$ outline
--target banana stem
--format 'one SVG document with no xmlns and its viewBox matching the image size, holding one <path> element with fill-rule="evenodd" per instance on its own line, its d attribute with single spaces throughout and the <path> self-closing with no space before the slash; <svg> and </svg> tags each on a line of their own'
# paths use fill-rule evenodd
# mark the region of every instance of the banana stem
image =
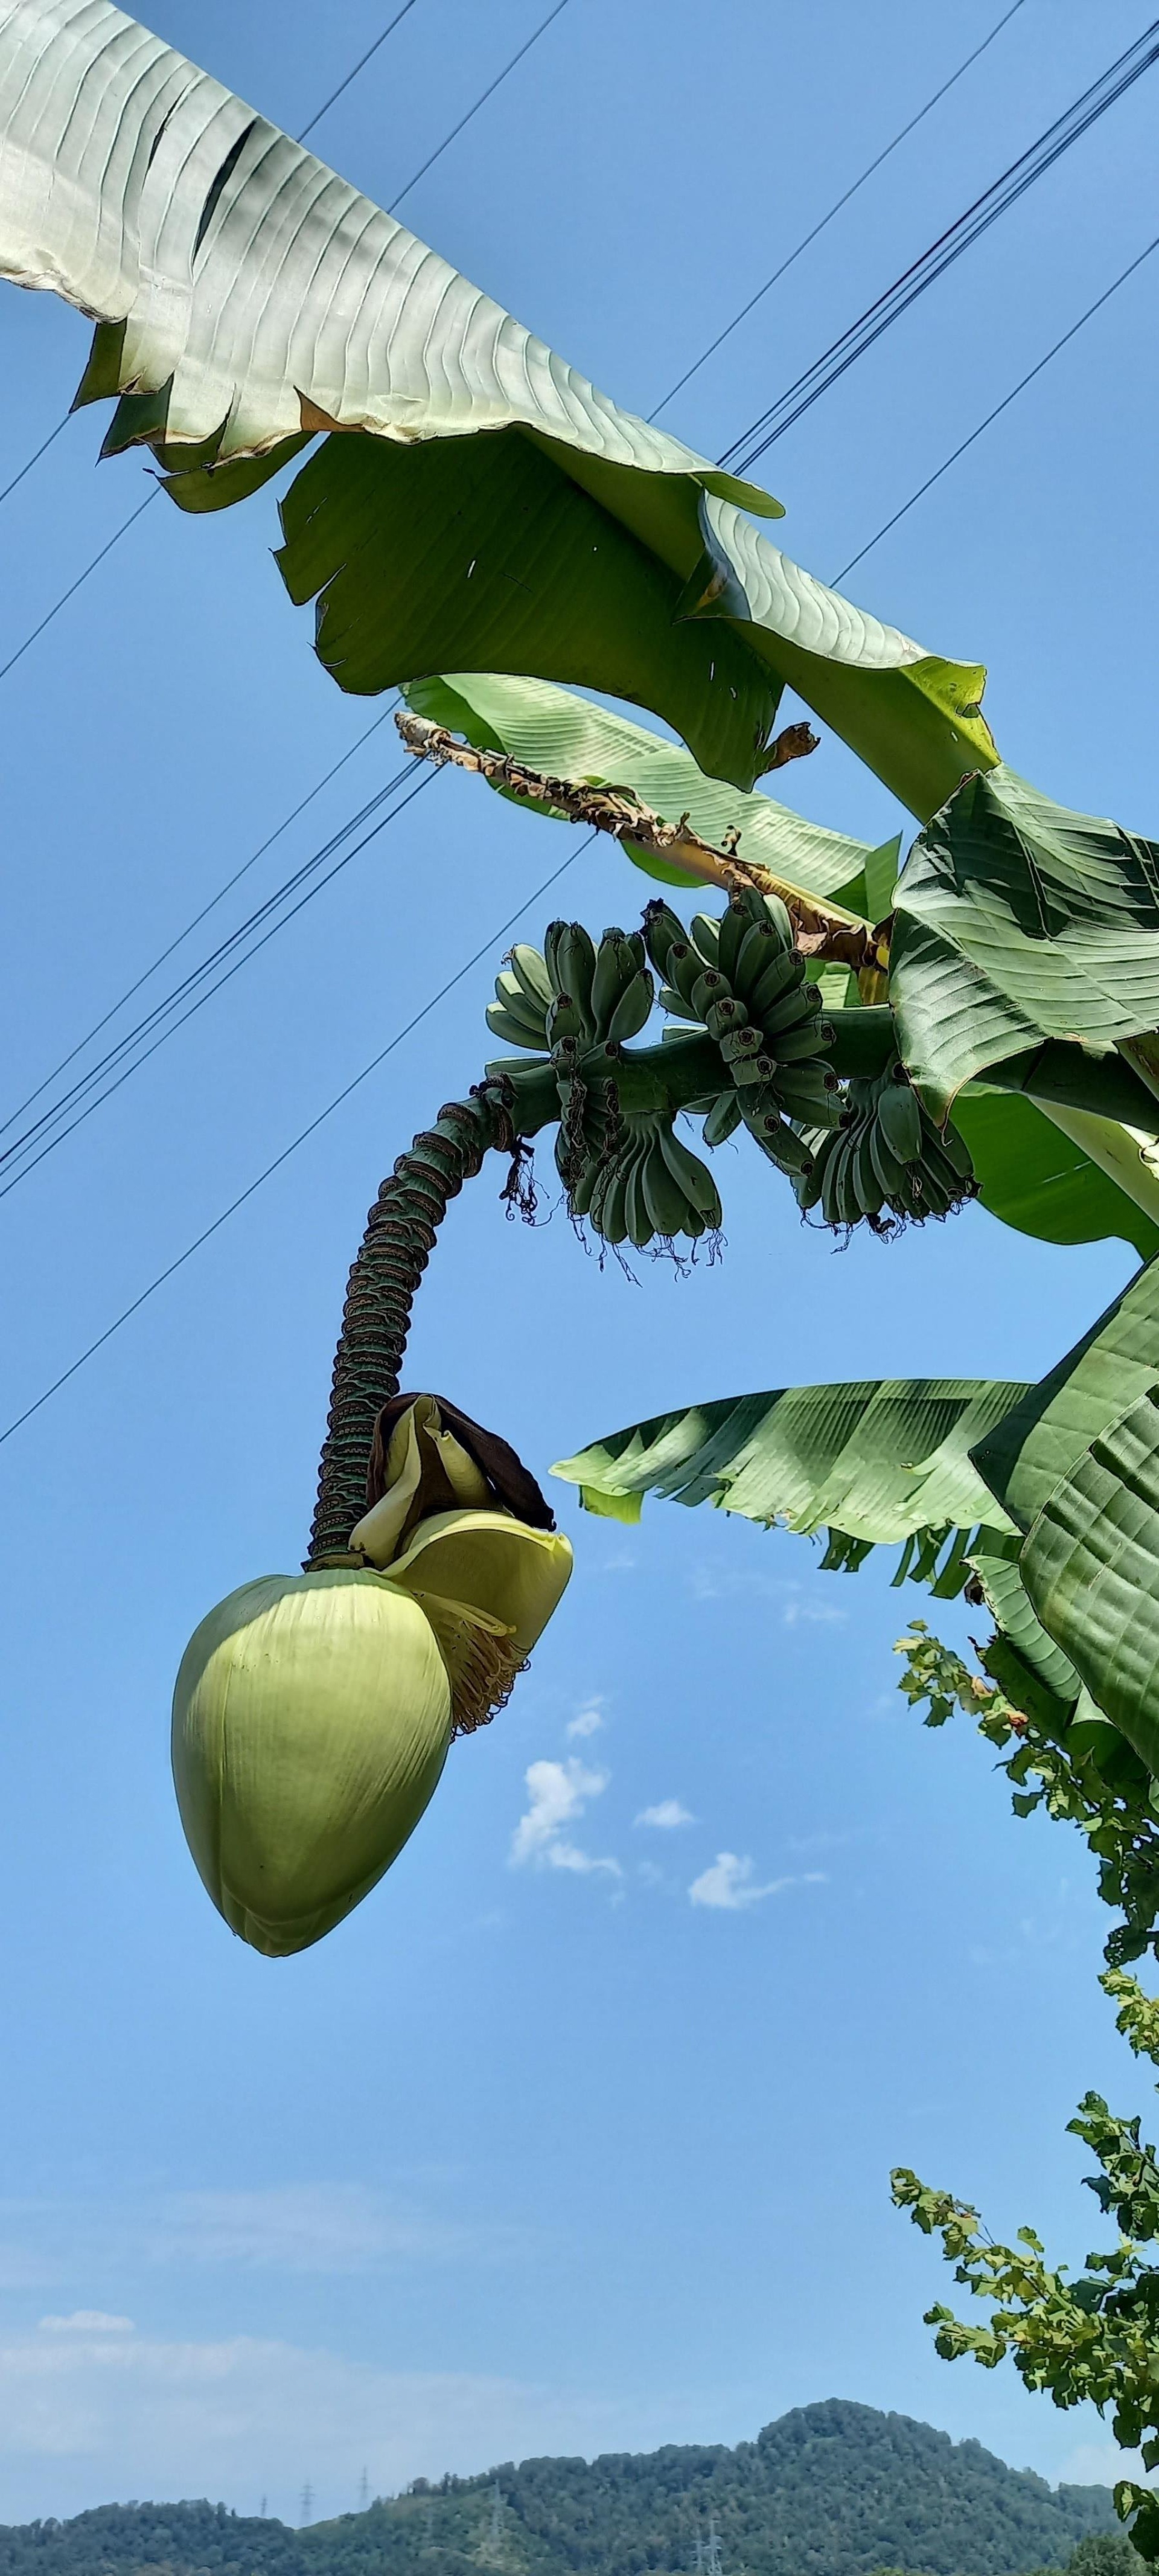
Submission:
<svg viewBox="0 0 1159 2576">
<path fill-rule="evenodd" d="M 397 1393 L 414 1298 L 450 1200 L 479 1169 L 489 1148 L 512 1150 L 517 1142 L 508 1083 L 488 1078 L 465 1100 L 445 1105 L 432 1129 L 419 1133 L 381 1186 L 349 1278 L 334 1368 L 327 1432 L 320 1463 L 318 1497 L 306 1564 L 308 1568 L 346 1555 L 350 1533 L 367 1507 L 366 1480 L 376 1418 L 389 1397 Z"/>
</svg>

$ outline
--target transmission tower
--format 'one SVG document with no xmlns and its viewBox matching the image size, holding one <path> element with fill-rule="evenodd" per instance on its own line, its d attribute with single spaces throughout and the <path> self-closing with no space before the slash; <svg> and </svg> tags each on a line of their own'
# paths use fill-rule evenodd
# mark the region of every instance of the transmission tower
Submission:
<svg viewBox="0 0 1159 2576">
<path fill-rule="evenodd" d="M 493 2548 L 501 2545 L 503 2533 L 503 2501 L 497 2480 L 492 2489 L 489 2541 Z"/>
<path fill-rule="evenodd" d="M 703 2560 L 705 2576 L 723 2576 L 723 2568 L 721 2548 L 716 2526 L 714 2513 L 709 2516 L 709 2537 Z"/>
<path fill-rule="evenodd" d="M 313 2490 L 308 2478 L 303 2486 L 300 2503 L 300 2524 L 305 2525 L 311 2521 L 314 2501 Z"/>
<path fill-rule="evenodd" d="M 359 2511 L 366 2511 L 369 2501 L 369 2489 L 368 2472 L 364 2465 L 359 2486 Z"/>
</svg>

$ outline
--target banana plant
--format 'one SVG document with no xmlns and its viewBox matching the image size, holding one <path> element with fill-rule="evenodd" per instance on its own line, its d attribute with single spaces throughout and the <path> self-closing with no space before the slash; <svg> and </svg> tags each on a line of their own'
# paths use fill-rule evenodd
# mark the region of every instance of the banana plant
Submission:
<svg viewBox="0 0 1159 2576">
<path fill-rule="evenodd" d="M 980 709 L 983 670 L 930 652 L 803 572 L 752 524 L 784 515 L 778 501 L 619 407 L 400 224 L 212 78 L 104 0 L 0 0 L 0 277 L 60 294 L 97 324 L 77 403 L 116 400 L 102 453 L 151 450 L 176 505 L 195 515 L 244 499 L 318 440 L 282 502 L 281 572 L 292 600 L 317 600 L 317 652 L 341 687 L 362 694 L 449 669 L 519 672 L 591 686 L 666 717 L 709 773 L 747 789 L 777 753 L 770 736 L 788 684 L 922 817 L 936 810 L 962 773 L 998 758 Z"/>
</svg>

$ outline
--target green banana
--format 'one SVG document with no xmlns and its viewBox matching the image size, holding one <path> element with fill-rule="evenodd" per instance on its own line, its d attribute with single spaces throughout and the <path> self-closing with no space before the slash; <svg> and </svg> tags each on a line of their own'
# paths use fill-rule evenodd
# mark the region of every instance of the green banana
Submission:
<svg viewBox="0 0 1159 2576">
<path fill-rule="evenodd" d="M 734 1090 L 721 1094 L 706 1117 L 702 1131 L 704 1143 L 712 1149 L 725 1142 L 735 1131 L 741 1122 L 741 1112 Z"/>
<path fill-rule="evenodd" d="M 672 981 L 668 963 L 669 952 L 674 944 L 688 945 L 688 933 L 671 906 L 658 899 L 646 905 L 643 915 L 643 933 L 647 954 L 658 973 Z"/>
<path fill-rule="evenodd" d="M 654 996 L 653 978 L 647 968 L 641 967 L 634 972 L 631 980 L 621 994 L 607 1027 L 607 1042 L 613 1045 L 622 1044 L 638 1035 L 651 1015 Z"/>
<path fill-rule="evenodd" d="M 754 1058 L 762 1052 L 764 1042 L 761 1030 L 742 1023 L 742 1025 L 725 1030 L 718 1040 L 719 1049 L 724 1062 L 730 1065 L 740 1060 Z"/>
<path fill-rule="evenodd" d="M 807 1020 L 786 1031 L 776 1033 L 770 1041 L 770 1049 L 780 1063 L 796 1063 L 826 1052 L 832 1046 L 835 1034 L 831 1023 L 811 1013 Z"/>
<path fill-rule="evenodd" d="M 542 1012 L 550 1002 L 554 989 L 544 957 L 538 950 L 525 943 L 518 943 L 510 950 L 507 962 L 529 1001 Z"/>
<path fill-rule="evenodd" d="M 968 1146 L 951 1121 L 947 1121 L 945 1127 L 937 1131 L 937 1138 L 941 1151 L 959 1178 L 968 1181 L 974 1179 L 974 1168 Z"/>
<path fill-rule="evenodd" d="M 591 1001 L 597 1032 L 602 1035 L 607 1033 L 618 1003 L 639 972 L 643 961 L 622 930 L 608 929 L 603 934 L 597 951 L 592 983 Z"/>
<path fill-rule="evenodd" d="M 694 916 L 690 926 L 691 936 L 703 959 L 714 967 L 718 961 L 719 940 L 721 924 L 719 917 L 703 913 Z"/>
<path fill-rule="evenodd" d="M 796 990 L 805 980 L 804 961 L 792 951 L 777 949 L 755 985 L 747 995 L 748 1008 L 753 1017 L 763 1019 L 766 1012 L 773 1008 L 789 990 Z"/>
<path fill-rule="evenodd" d="M 853 1161 L 854 1184 L 859 1210 L 863 1217 L 877 1217 L 886 1197 L 878 1182 L 872 1156 L 872 1140 L 874 1120 L 870 1117 L 856 1133 L 857 1138 Z"/>
<path fill-rule="evenodd" d="M 918 1160 L 922 1149 L 922 1115 L 917 1097 L 908 1081 L 899 1082 L 890 1075 L 881 1083 L 877 1098 L 877 1111 L 886 1139 L 900 1162 L 908 1164 Z"/>
<path fill-rule="evenodd" d="M 782 1032 L 798 1026 L 820 1015 L 820 997 L 818 988 L 802 975 L 801 979 L 785 992 L 779 1001 L 770 1007 L 763 1008 L 759 1013 L 760 1023 L 771 1040 L 779 1037 Z"/>
<path fill-rule="evenodd" d="M 690 999 L 702 1018 L 706 1017 L 707 1011 L 711 1004 L 729 998 L 729 989 L 725 980 L 715 968 L 701 968 L 691 989 Z"/>
<path fill-rule="evenodd" d="M 899 1161 L 888 1142 L 876 1110 L 869 1124 L 870 1149 L 875 1173 L 883 1198 L 892 1204 L 898 1193 L 904 1190 L 907 1167 Z"/>
<path fill-rule="evenodd" d="M 694 1009 L 693 992 L 704 972 L 703 960 L 684 938 L 672 943 L 668 950 L 665 970 L 670 982 Z M 698 1019 L 703 1016 L 697 1010 Z"/>
<path fill-rule="evenodd" d="M 644 1172 L 648 1154 L 648 1142 L 644 1140 L 637 1143 L 630 1153 L 625 1195 L 625 1208 L 628 1236 L 635 1249 L 642 1250 L 652 1241 L 655 1230 L 647 1206 L 643 1184 Z"/>
<path fill-rule="evenodd" d="M 547 1048 L 546 1034 L 542 1032 L 537 1036 L 530 1033 L 525 1021 L 516 1019 L 502 1004 L 494 1003 L 488 1006 L 485 1014 L 486 1024 L 491 1033 L 505 1042 L 532 1051 L 545 1052 Z"/>
<path fill-rule="evenodd" d="M 726 993 L 723 999 L 709 1005 L 704 1022 L 710 1036 L 719 1043 L 729 1032 L 745 1025 L 747 1015 L 743 1004 L 733 993 Z"/>
<path fill-rule="evenodd" d="M 835 1227 L 841 1222 L 838 1203 L 838 1180 L 843 1158 L 848 1142 L 848 1131 L 838 1131 L 824 1160 L 820 1200 L 823 1219 L 828 1226 Z"/>
<path fill-rule="evenodd" d="M 803 1213 L 809 1212 L 820 1201 L 825 1165 L 835 1143 L 835 1131 L 818 1132 L 806 1131 L 803 1138 L 810 1160 L 794 1178 L 793 1183 L 798 1203 Z"/>
<path fill-rule="evenodd" d="M 836 1196 L 840 1223 L 849 1226 L 856 1224 L 861 1214 L 856 1188 L 856 1154 L 860 1131 L 854 1128 L 845 1131 L 842 1150 L 839 1158 Z"/>
<path fill-rule="evenodd" d="M 686 1195 L 672 1175 L 663 1154 L 660 1137 L 658 1133 L 651 1141 L 644 1162 L 642 1179 L 645 1202 L 656 1234 L 668 1242 L 685 1231 L 689 1205 Z"/>
<path fill-rule="evenodd" d="M 736 954 L 728 971 L 735 990 L 748 1000 L 755 992 L 769 967 L 783 955 L 772 924 L 766 919 L 746 926 Z"/>
<path fill-rule="evenodd" d="M 671 985 L 661 984 L 657 997 L 660 1007 L 670 1016 L 679 1018 L 686 1022 L 702 1025 L 690 1002 Z"/>
<path fill-rule="evenodd" d="M 722 1221 L 722 1208 L 715 1181 L 705 1165 L 685 1147 L 666 1120 L 659 1130 L 659 1141 L 663 1158 L 673 1179 L 682 1190 L 691 1208 L 711 1227 L 719 1227 Z"/>
<path fill-rule="evenodd" d="M 549 1049 L 553 1050 L 564 1040 L 582 1041 L 589 1035 L 589 1026 L 570 992 L 564 990 L 555 995 L 546 1015 L 546 1038 Z"/>
<path fill-rule="evenodd" d="M 626 1200 L 627 1166 L 623 1155 L 600 1166 L 590 1205 L 591 1220 L 597 1232 L 609 1243 L 616 1246 L 625 1239 L 627 1228 L 625 1204 Z"/>
<path fill-rule="evenodd" d="M 774 1074 L 773 1087 L 778 1104 L 787 1116 L 810 1121 L 825 1129 L 835 1128 L 840 1124 L 842 1105 L 839 1085 L 830 1068 L 808 1064 L 780 1069 Z"/>
<path fill-rule="evenodd" d="M 597 1032 L 591 1000 L 596 954 L 590 935 L 581 923 L 564 923 L 557 945 L 553 978 L 558 992 L 568 992 L 584 1025 L 580 1033 L 591 1039 Z"/>
</svg>

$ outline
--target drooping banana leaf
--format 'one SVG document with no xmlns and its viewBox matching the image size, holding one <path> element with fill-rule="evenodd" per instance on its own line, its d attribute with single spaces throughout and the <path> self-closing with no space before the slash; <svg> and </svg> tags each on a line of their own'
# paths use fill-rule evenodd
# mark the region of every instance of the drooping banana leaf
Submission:
<svg viewBox="0 0 1159 2576">
<path fill-rule="evenodd" d="M 687 751 L 637 724 L 571 692 L 538 681 L 492 675 L 452 674 L 411 684 L 405 694 L 413 710 L 478 746 L 499 750 L 548 776 L 572 782 L 628 789 L 663 820 L 675 823 L 686 814 L 696 832 L 718 848 L 729 831 L 739 832 L 738 855 L 762 864 L 814 896 L 839 898 L 849 909 L 865 912 L 868 867 L 875 892 L 884 874 L 892 892 L 898 839 L 878 851 L 846 835 L 817 826 L 764 794 L 745 793 L 705 774 Z M 670 867 L 625 839 L 621 845 L 643 871 L 663 881 L 700 889 L 703 881 L 678 868 Z M 553 809 L 516 799 L 524 811 L 551 813 Z M 888 908 L 888 894 L 872 918 L 880 919 Z"/>
<path fill-rule="evenodd" d="M 1003 766 L 968 778 L 917 838 L 900 878 L 891 959 L 891 994 L 904 1058 L 932 1113 L 940 1118 L 969 1078 L 1053 1039 L 1076 1043 L 1100 1056 L 1120 1041 L 1159 1026 L 1159 847 L 1109 822 L 1063 809 Z"/>
<path fill-rule="evenodd" d="M 342 686 L 360 693 L 449 669 L 494 669 L 579 682 L 643 703 L 671 722 L 706 768 L 746 789 L 760 771 L 778 699 L 787 682 L 923 817 L 944 801 L 962 771 L 997 757 L 979 708 L 982 671 L 935 656 L 827 589 L 768 544 L 743 513 L 776 514 L 778 505 L 614 404 L 399 224 L 288 137 L 105 0 L 0 0 L 0 276 L 59 292 L 99 324 L 80 399 L 121 396 L 105 450 L 152 444 L 171 473 L 172 496 L 194 512 L 243 497 L 317 431 L 334 432 L 303 470 L 286 503 L 282 570 L 295 599 L 319 596 L 319 652 Z"/>
<path fill-rule="evenodd" d="M 646 1492 L 689 1505 L 706 1502 L 764 1524 L 810 1534 L 824 1526 L 870 1544 L 897 1542 L 926 1531 L 971 1530 L 980 1522 L 1005 1532 L 1014 1526 L 970 1461 L 970 1448 L 1016 1404 L 1026 1389 L 1016 1382 L 938 1379 L 841 1383 L 783 1389 L 682 1408 L 612 1433 L 554 1467 L 552 1473 L 579 1486 L 584 1507 L 609 1517 L 637 1521 Z"/>
<path fill-rule="evenodd" d="M 1159 1183 L 1154 1184 L 1155 1219 L 1148 1215 L 1071 1134 L 1064 1133 L 1054 1119 L 1022 1094 L 968 1089 L 957 1094 L 952 1119 L 970 1149 L 983 1208 L 1014 1229 L 1054 1244 L 1073 1245 L 1118 1237 L 1132 1245 L 1144 1261 L 1159 1253 Z M 1128 1154 L 1132 1147 L 1126 1131 L 1103 1120 L 1086 1120 L 1087 1132 L 1100 1128 Z M 1134 1187 L 1141 1187 L 1145 1176 L 1135 1148 Z"/>
<path fill-rule="evenodd" d="M 1159 1773 L 1159 1262 L 1151 1262 L 1065 1359 L 975 1448 L 975 1464 L 1023 1534 L 1019 1570 L 1038 1619 L 1071 1661 L 1101 1710 L 1120 1729 L 1153 1773 Z"/>
</svg>

